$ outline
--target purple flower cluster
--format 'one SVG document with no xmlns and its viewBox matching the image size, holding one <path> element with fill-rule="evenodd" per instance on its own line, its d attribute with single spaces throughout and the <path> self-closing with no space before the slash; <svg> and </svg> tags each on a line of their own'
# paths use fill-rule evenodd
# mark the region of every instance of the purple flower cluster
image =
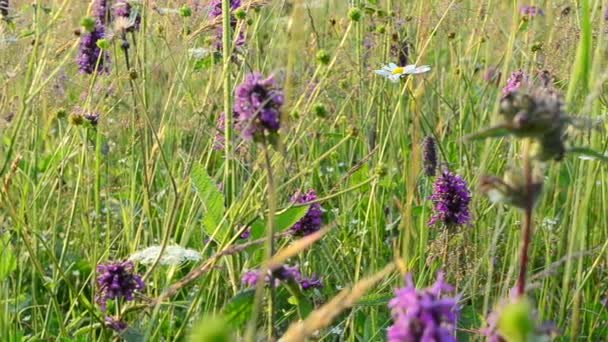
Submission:
<svg viewBox="0 0 608 342">
<path fill-rule="evenodd" d="M 536 6 L 520 6 L 519 11 L 520 15 L 528 17 L 535 17 L 539 15 L 544 15 L 544 13 L 542 9 Z"/>
<path fill-rule="evenodd" d="M 97 23 L 92 31 L 83 33 L 81 37 L 79 53 L 77 61 L 79 66 L 80 73 L 87 74 L 93 74 L 96 70 L 98 74 L 108 73 L 109 69 L 108 67 L 109 55 L 105 52 L 104 52 L 97 46 L 97 42 L 105 37 L 105 27 L 99 21 Z"/>
<path fill-rule="evenodd" d="M 128 33 L 129 32 L 140 30 L 139 29 L 141 22 L 141 16 L 138 12 L 134 12 L 132 6 L 128 0 L 117 0 L 114 6 L 114 14 L 116 18 L 120 17 L 128 19 L 131 21 L 131 25 L 127 29 Z"/>
<path fill-rule="evenodd" d="M 97 276 L 98 293 L 96 297 L 97 302 L 100 306 L 102 311 L 105 311 L 107 301 L 122 298 L 127 301 L 132 301 L 134 292 L 143 290 L 145 286 L 141 277 L 134 273 L 134 264 L 130 261 L 97 265 L 97 269 L 98 277 Z"/>
<path fill-rule="evenodd" d="M 280 111 L 284 101 L 283 91 L 279 89 L 273 76 L 265 78 L 259 73 L 253 73 L 246 76 L 244 81 L 235 89 L 235 109 L 234 107 L 236 127 L 245 140 L 253 140 L 262 142 L 266 141 L 266 138 L 275 134 L 280 127 Z"/>
<path fill-rule="evenodd" d="M 94 4 L 93 5 L 93 14 L 96 19 L 101 23 L 104 24 L 110 21 L 107 0 L 96 0 Z"/>
<path fill-rule="evenodd" d="M 306 236 L 319 230 L 323 223 L 323 212 L 320 203 L 312 203 L 310 206 L 306 214 L 296 223 L 290 228 L 291 233 L 296 236 Z M 292 197 L 291 202 L 299 204 L 303 204 L 311 202 L 317 199 L 316 191 L 312 189 L 305 193 L 297 193 Z"/>
<path fill-rule="evenodd" d="M 395 291 L 395 297 L 388 303 L 394 324 L 388 328 L 387 336 L 388 342 L 408 342 L 412 341 L 429 342 L 456 342 L 455 330 L 459 312 L 458 299 L 446 296 L 445 292 L 452 292 L 454 288 L 444 282 L 443 276 L 440 272 L 434 285 L 425 289 L 417 290 L 409 274 L 406 278 L 406 286 Z"/>
<path fill-rule="evenodd" d="M 122 332 L 127 329 L 128 326 L 127 323 L 119 319 L 115 318 L 111 316 L 106 316 L 105 318 L 105 322 L 106 326 L 113 330 L 117 332 Z"/>
<path fill-rule="evenodd" d="M 512 93 L 516 91 L 527 83 L 529 78 L 521 69 L 517 71 L 512 73 L 507 81 L 506 86 L 502 89 L 503 95 L 507 95 Z"/>
<path fill-rule="evenodd" d="M 466 182 L 460 177 L 445 169 L 441 176 L 437 178 L 434 184 L 434 191 L 430 198 L 434 205 L 434 213 L 429 222 L 429 226 L 440 222 L 447 226 L 462 225 L 469 223 L 471 219 L 468 206 L 471 200 L 471 195 Z"/>
<path fill-rule="evenodd" d="M 281 266 L 263 277 L 263 278 L 266 283 L 270 283 L 271 275 L 274 280 L 274 287 L 279 286 L 282 281 L 287 281 L 292 280 L 300 285 L 303 290 L 309 290 L 315 288 L 323 288 L 322 280 L 313 274 L 310 278 L 303 277 L 298 267 L 296 266 Z M 248 287 L 254 287 L 262 277 L 261 270 L 251 270 L 244 273 L 241 279 L 242 284 Z"/>
<path fill-rule="evenodd" d="M 94 74 L 92 73 L 103 74 L 109 72 L 109 54 L 103 51 L 97 46 L 97 42 L 105 37 L 106 25 L 110 18 L 109 17 L 107 0 L 95 0 L 92 10 L 95 21 L 94 27 L 81 35 L 79 54 L 77 60 L 80 73 L 85 74 Z"/>
<path fill-rule="evenodd" d="M 213 0 L 210 6 L 211 8 L 208 16 L 212 19 L 222 16 L 222 0 Z M 214 46 L 217 51 L 222 51 L 223 47 L 223 29 L 221 26 L 216 29 L 216 36 Z M 237 34 L 237 38 L 235 42 L 234 41 L 236 47 L 240 47 L 245 44 L 245 40 L 244 33 L 240 30 Z M 241 0 L 231 0 L 230 3 L 231 10 L 235 10 L 241 6 Z M 232 30 L 236 29 L 237 24 L 237 20 L 231 15 L 230 24 Z"/>
</svg>

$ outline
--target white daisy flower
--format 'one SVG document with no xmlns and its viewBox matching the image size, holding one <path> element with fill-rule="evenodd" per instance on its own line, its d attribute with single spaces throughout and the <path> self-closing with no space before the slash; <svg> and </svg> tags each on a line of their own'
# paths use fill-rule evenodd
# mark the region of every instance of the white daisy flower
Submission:
<svg viewBox="0 0 608 342">
<path fill-rule="evenodd" d="M 160 265 L 178 265 L 190 261 L 197 261 L 201 260 L 201 256 L 199 252 L 191 249 L 187 249 L 180 246 L 175 245 L 166 247 L 160 260 Z M 129 259 L 130 260 L 138 262 L 142 264 L 153 264 L 158 257 L 161 250 L 161 246 L 152 246 L 134 253 Z"/>
<path fill-rule="evenodd" d="M 425 73 L 431 70 L 431 67 L 427 65 L 417 66 L 415 64 L 407 65 L 403 67 L 398 66 L 394 63 L 390 63 L 381 68 L 383 69 L 373 71 L 376 72 L 375 73 L 388 79 L 394 83 L 398 82 L 401 77 L 405 75 L 413 75 L 418 74 Z"/>
</svg>

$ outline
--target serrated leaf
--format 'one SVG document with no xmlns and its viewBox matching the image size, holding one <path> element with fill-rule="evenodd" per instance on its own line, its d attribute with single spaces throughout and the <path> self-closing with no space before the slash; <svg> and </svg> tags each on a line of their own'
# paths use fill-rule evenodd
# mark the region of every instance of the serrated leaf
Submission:
<svg viewBox="0 0 608 342">
<path fill-rule="evenodd" d="M 275 217 L 275 232 L 281 232 L 286 230 L 292 227 L 296 223 L 303 217 L 305 216 L 311 206 L 307 205 L 303 206 L 292 207 L 283 212 Z M 265 231 L 267 226 L 266 222 L 260 219 L 255 221 L 251 226 L 252 237 L 255 239 L 263 237 Z"/>
<path fill-rule="evenodd" d="M 488 138 L 497 138 L 506 136 L 510 134 L 510 132 L 508 128 L 502 125 L 490 127 L 466 136 L 464 140 L 480 140 Z"/>
<path fill-rule="evenodd" d="M 203 203 L 204 209 L 203 225 L 205 230 L 210 236 L 214 236 L 215 240 L 222 241 L 230 231 L 220 226 L 225 212 L 224 203 L 224 197 L 217 187 L 213 180 L 209 176 L 202 166 L 198 165 L 194 165 L 191 175 L 191 178 L 195 188 L 200 198 Z"/>
<path fill-rule="evenodd" d="M 253 308 L 255 296 L 255 289 L 249 289 L 238 293 L 227 303 L 223 310 L 223 314 L 227 323 L 235 329 L 238 329 L 244 326 L 247 322 L 251 315 Z"/>
<path fill-rule="evenodd" d="M 581 155 L 581 159 L 585 159 L 598 160 L 604 162 L 608 162 L 608 155 L 601 153 L 590 148 L 584 147 L 572 147 L 568 149 L 568 153 L 572 153 Z"/>
</svg>

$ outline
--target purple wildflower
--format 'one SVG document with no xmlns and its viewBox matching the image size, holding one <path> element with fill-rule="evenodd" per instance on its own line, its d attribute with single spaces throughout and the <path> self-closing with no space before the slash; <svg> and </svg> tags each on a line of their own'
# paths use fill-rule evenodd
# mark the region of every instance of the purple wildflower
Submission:
<svg viewBox="0 0 608 342">
<path fill-rule="evenodd" d="M 281 282 L 286 282 L 293 281 L 301 286 L 302 290 L 307 290 L 315 288 L 323 288 L 322 280 L 313 274 L 310 278 L 303 277 L 298 267 L 296 266 L 288 266 L 284 265 L 266 274 L 263 279 L 268 285 L 272 276 L 275 287 L 280 285 Z M 262 277 L 261 270 L 251 270 L 244 273 L 241 279 L 242 284 L 248 287 L 254 287 Z"/>
<path fill-rule="evenodd" d="M 99 21 L 97 23 L 91 32 L 86 32 L 82 34 L 78 59 L 77 58 L 80 73 L 87 74 L 93 74 L 96 70 L 98 74 L 108 73 L 109 69 L 107 63 L 109 59 L 108 53 L 103 51 L 97 46 L 97 42 L 105 37 L 105 28 Z"/>
<path fill-rule="evenodd" d="M 213 0 L 210 5 L 211 8 L 209 14 L 210 18 L 214 18 L 222 16 L 222 0 Z M 234 10 L 241 6 L 241 0 L 231 0 L 230 3 L 231 10 Z"/>
<path fill-rule="evenodd" d="M 499 334 L 498 329 L 498 323 L 500 317 L 498 311 L 494 310 L 487 315 L 486 321 L 487 327 L 481 330 L 482 334 L 487 337 L 487 342 L 506 342 L 506 340 Z"/>
<path fill-rule="evenodd" d="M 251 287 L 255 286 L 260 278 L 261 275 L 259 270 L 252 270 L 245 272 L 241 278 L 241 283 L 247 287 Z"/>
<path fill-rule="evenodd" d="M 246 229 L 240 234 L 240 238 L 243 239 L 248 239 L 251 235 L 251 227 L 246 227 Z M 241 228 L 243 228 L 242 226 Z"/>
<path fill-rule="evenodd" d="M 520 6 L 519 11 L 520 15 L 527 17 L 535 17 L 539 15 L 544 15 L 544 13 L 542 9 L 536 6 Z"/>
<path fill-rule="evenodd" d="M 115 17 L 122 17 L 130 20 L 131 25 L 127 29 L 128 33 L 129 32 L 140 30 L 139 29 L 141 22 L 141 16 L 139 12 L 133 11 L 133 8 L 129 1 L 130 0 L 117 0 L 114 6 L 114 13 Z"/>
<path fill-rule="evenodd" d="M 462 225 L 469 223 L 471 219 L 468 206 L 471 200 L 471 194 L 467 187 L 467 183 L 460 177 L 445 169 L 441 176 L 436 179 L 434 186 L 434 191 L 430 198 L 434 205 L 434 214 L 429 221 L 429 225 L 433 225 L 440 222 L 447 226 Z"/>
<path fill-rule="evenodd" d="M 413 283 L 411 275 L 406 276 L 406 286 L 395 291 L 395 296 L 389 303 L 393 320 L 393 325 L 388 328 L 387 337 L 389 342 L 407 342 L 411 341 L 434 342 L 456 342 L 455 331 L 459 310 L 457 298 L 444 296 L 446 292 L 452 292 L 453 288 L 444 282 L 442 273 L 439 273 L 434 285 L 426 289 L 418 290 Z"/>
<path fill-rule="evenodd" d="M 209 14 L 210 18 L 214 19 L 218 17 L 222 17 L 222 0 L 213 0 L 210 6 L 211 8 Z M 216 29 L 216 37 L 214 45 L 217 51 L 222 51 L 223 47 L 223 29 L 221 26 Z M 242 47 L 245 43 L 245 37 L 243 32 L 240 30 L 237 34 L 237 38 L 235 42 L 235 47 Z M 235 10 L 241 6 L 241 0 L 231 0 L 230 3 L 231 10 Z M 237 21 L 235 17 L 231 15 L 230 24 L 232 30 L 236 29 Z"/>
<path fill-rule="evenodd" d="M 120 333 L 127 329 L 128 326 L 127 323 L 119 319 L 115 318 L 111 316 L 106 316 L 105 318 L 105 322 L 106 326 L 115 331 Z"/>
<path fill-rule="evenodd" d="M 280 109 L 284 102 L 283 90 L 279 89 L 273 76 L 265 78 L 259 73 L 253 73 L 246 76 L 244 81 L 235 89 L 235 106 L 234 110 L 235 114 L 236 127 L 241 133 L 244 139 L 249 140 L 264 141 L 268 135 L 272 135 L 276 133 L 280 127 Z"/>
<path fill-rule="evenodd" d="M 93 5 L 93 14 L 96 19 L 101 23 L 104 24 L 108 22 L 109 22 L 110 16 L 109 16 L 107 0 L 95 0 L 94 4 Z"/>
<path fill-rule="evenodd" d="M 103 312 L 106 308 L 106 304 L 108 300 L 124 298 L 124 300 L 129 301 L 133 300 L 133 296 L 134 292 L 143 290 L 145 286 L 141 277 L 134 273 L 134 265 L 130 260 L 124 262 L 120 262 L 105 264 L 101 264 L 97 266 L 98 278 L 97 276 L 98 293 L 96 297 L 97 302 L 100 306 Z"/>
<path fill-rule="evenodd" d="M 296 223 L 290 228 L 290 230 L 294 236 L 307 236 L 319 230 L 324 222 L 322 217 L 323 213 L 320 203 L 312 203 L 310 206 L 306 214 Z M 292 197 L 291 202 L 299 204 L 303 204 L 311 202 L 317 199 L 316 191 L 312 189 L 305 193 L 297 193 Z"/>
<path fill-rule="evenodd" d="M 303 290 L 307 290 L 315 288 L 322 288 L 323 286 L 322 280 L 319 278 L 314 274 L 309 278 L 301 278 L 299 282 L 300 285 Z"/>
<path fill-rule="evenodd" d="M 507 85 L 504 87 L 502 91 L 505 96 L 512 93 L 516 91 L 527 83 L 529 78 L 528 77 L 522 70 L 518 70 L 518 71 L 512 73 L 507 81 Z"/>
</svg>

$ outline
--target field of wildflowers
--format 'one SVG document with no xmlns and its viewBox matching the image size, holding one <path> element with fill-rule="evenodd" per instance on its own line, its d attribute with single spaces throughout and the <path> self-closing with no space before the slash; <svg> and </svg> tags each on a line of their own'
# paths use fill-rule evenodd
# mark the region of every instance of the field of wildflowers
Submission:
<svg viewBox="0 0 608 342">
<path fill-rule="evenodd" d="M 608 92 L 608 5 L 600 0 L 196 0 L 0 0 L 0 341 L 202 341 L 346 341 L 435 342 L 458 341 L 524 342 L 535 341 L 608 341 L 608 143 L 605 130 Z"/>
</svg>

